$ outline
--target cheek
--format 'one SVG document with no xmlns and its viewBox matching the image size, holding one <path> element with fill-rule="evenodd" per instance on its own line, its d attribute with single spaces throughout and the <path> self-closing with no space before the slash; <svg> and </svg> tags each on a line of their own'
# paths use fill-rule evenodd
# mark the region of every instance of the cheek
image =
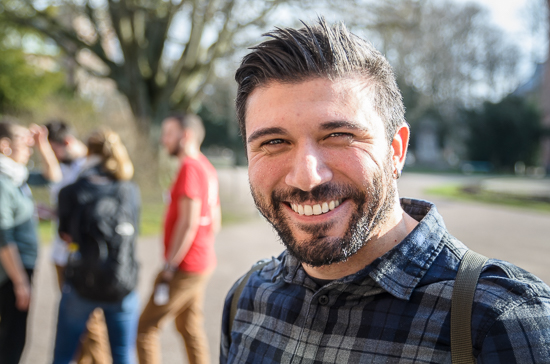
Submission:
<svg viewBox="0 0 550 364">
<path fill-rule="evenodd" d="M 262 159 L 256 161 L 252 160 L 249 163 L 248 174 L 249 172 L 249 180 L 252 187 L 263 194 L 270 194 L 273 189 L 282 181 L 284 181 L 285 171 L 284 163 L 274 162 L 268 161 L 262 158 Z"/>
<path fill-rule="evenodd" d="M 348 149 L 331 153 L 329 168 L 331 168 L 335 176 L 339 175 L 344 176 L 347 180 L 351 181 L 356 185 L 366 187 L 371 183 L 373 176 L 379 174 L 383 167 L 383 159 L 378 158 L 369 150 L 358 148 L 350 148 Z"/>
<path fill-rule="evenodd" d="M 26 144 L 22 143 L 17 143 L 12 146 L 12 149 L 14 154 L 23 155 L 28 154 L 30 149 Z"/>
</svg>

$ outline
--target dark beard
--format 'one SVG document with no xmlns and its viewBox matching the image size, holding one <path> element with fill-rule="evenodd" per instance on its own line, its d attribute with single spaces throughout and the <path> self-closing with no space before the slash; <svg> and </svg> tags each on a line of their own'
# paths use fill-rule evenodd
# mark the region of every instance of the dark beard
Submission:
<svg viewBox="0 0 550 364">
<path fill-rule="evenodd" d="M 64 164 L 70 166 L 75 160 L 75 158 L 71 156 L 65 156 L 62 160 L 58 161 L 62 164 Z"/>
<path fill-rule="evenodd" d="M 176 157 L 180 154 L 181 148 L 180 143 L 177 143 L 174 149 L 168 151 L 170 156 L 175 157 Z"/>
<path fill-rule="evenodd" d="M 317 267 L 345 261 L 358 252 L 387 220 L 392 210 L 396 192 L 392 179 L 393 166 L 389 160 L 384 169 L 374 176 L 372 185 L 368 186 L 366 193 L 347 185 L 339 185 L 332 183 L 327 183 L 316 187 L 308 192 L 293 188 L 273 191 L 271 195 L 271 203 L 267 204 L 260 197 L 251 185 L 252 194 L 259 211 L 272 224 L 289 253 L 296 257 L 300 262 Z M 342 198 L 353 201 L 356 206 L 356 211 L 352 215 L 344 236 L 340 237 L 328 237 L 327 234 L 336 222 L 321 224 L 296 225 L 298 229 L 311 234 L 311 239 L 303 241 L 297 241 L 293 235 L 288 219 L 282 210 L 284 201 L 302 202 L 307 201 L 328 201 Z"/>
</svg>

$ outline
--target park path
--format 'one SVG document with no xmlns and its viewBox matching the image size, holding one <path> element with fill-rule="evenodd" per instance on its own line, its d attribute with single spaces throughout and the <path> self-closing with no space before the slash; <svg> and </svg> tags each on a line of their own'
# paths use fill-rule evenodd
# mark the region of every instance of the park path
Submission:
<svg viewBox="0 0 550 364">
<path fill-rule="evenodd" d="M 435 202 L 447 225 L 449 231 L 473 249 L 485 255 L 510 261 L 536 274 L 546 282 L 550 282 L 550 270 L 547 263 L 550 257 L 550 215 L 506 207 L 481 204 L 473 202 L 458 202 L 442 198 L 427 197 L 423 190 L 430 186 L 457 181 L 464 177 L 410 174 L 405 174 L 399 182 L 400 195 L 404 197 L 424 198 Z M 271 227 L 256 214 L 251 214 L 256 217 L 245 223 L 225 226 L 217 237 L 216 247 L 219 264 L 207 289 L 205 306 L 206 326 L 212 354 L 212 363 L 217 363 L 221 314 L 225 294 L 236 279 L 240 276 L 257 260 L 279 254 L 283 249 Z M 31 310 L 29 340 L 22 364 L 39 364 L 51 362 L 56 318 L 56 308 L 59 297 L 54 270 L 49 261 L 49 248 L 45 247 L 41 252 L 38 263 Z M 222 201 L 229 201 L 226 205 L 238 212 L 252 213 L 253 208 L 246 184 L 246 171 L 236 170 L 220 171 Z M 140 238 L 138 245 L 138 255 L 142 267 L 138 291 L 143 303 L 149 296 L 153 279 L 161 264 L 160 241 L 158 237 Z M 163 364 L 186 363 L 183 345 L 173 325 L 169 324 L 161 334 Z M 231 186 L 229 191 L 223 187 Z"/>
</svg>

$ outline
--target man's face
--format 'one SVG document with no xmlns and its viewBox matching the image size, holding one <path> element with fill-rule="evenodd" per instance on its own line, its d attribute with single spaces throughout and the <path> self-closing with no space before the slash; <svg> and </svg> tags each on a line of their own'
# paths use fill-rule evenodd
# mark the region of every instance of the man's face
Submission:
<svg viewBox="0 0 550 364">
<path fill-rule="evenodd" d="M 62 143 L 51 141 L 50 140 L 50 144 L 53 151 L 57 159 L 60 163 L 68 163 L 72 162 L 72 158 L 70 158 L 70 154 L 68 152 L 67 143 Z"/>
<path fill-rule="evenodd" d="M 301 261 L 312 266 L 320 266 L 344 261 L 359 250 L 387 219 L 397 196 L 392 178 L 393 167 L 392 160 L 393 150 L 386 138 L 383 122 L 374 110 L 368 81 L 360 79 L 345 79 L 334 81 L 318 78 L 295 84 L 271 83 L 252 92 L 247 103 L 246 122 L 250 185 L 255 202 L 262 214 L 272 223 L 289 251 Z"/>
<path fill-rule="evenodd" d="M 27 128 L 17 126 L 13 133 L 13 137 L 9 145 L 12 151 L 10 157 L 16 162 L 25 165 L 28 163 L 29 159 L 32 154 L 32 146 L 34 145 L 34 141 L 30 132 Z"/>
<path fill-rule="evenodd" d="M 179 123 L 176 119 L 168 118 L 162 122 L 161 137 L 161 142 L 164 147 L 171 156 L 178 156 L 182 148 L 181 144 L 183 135 L 183 131 Z"/>
</svg>

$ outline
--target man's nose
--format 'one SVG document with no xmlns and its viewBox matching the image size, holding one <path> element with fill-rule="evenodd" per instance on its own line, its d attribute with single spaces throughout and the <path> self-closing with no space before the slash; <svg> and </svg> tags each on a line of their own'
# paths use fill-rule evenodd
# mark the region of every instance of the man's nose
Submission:
<svg viewBox="0 0 550 364">
<path fill-rule="evenodd" d="M 291 161 L 291 168 L 285 179 L 285 183 L 290 186 L 297 188 L 303 191 L 310 191 L 315 187 L 331 180 L 333 175 L 331 170 L 325 163 L 322 152 L 314 146 L 308 145 L 307 146 L 297 147 Z"/>
</svg>

